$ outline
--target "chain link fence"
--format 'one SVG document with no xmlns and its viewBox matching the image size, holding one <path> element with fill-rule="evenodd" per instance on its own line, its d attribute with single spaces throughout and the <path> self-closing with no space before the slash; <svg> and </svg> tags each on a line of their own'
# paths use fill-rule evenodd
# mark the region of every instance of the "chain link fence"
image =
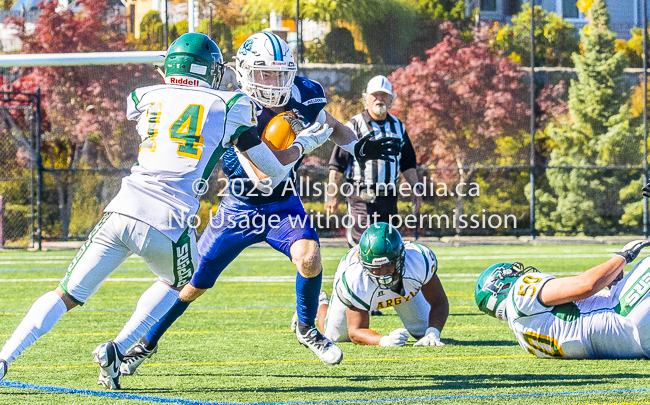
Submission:
<svg viewBox="0 0 650 405">
<path fill-rule="evenodd" d="M 418 172 L 424 191 L 421 212 L 412 213 L 410 188 L 401 190 L 398 205 L 403 232 L 412 236 L 489 235 L 606 235 L 647 233 L 647 204 L 640 191 L 646 179 L 647 159 L 643 69 L 628 70 L 616 81 L 612 96 L 606 102 L 618 106 L 607 111 L 608 105 L 598 105 L 607 115 L 574 117 L 568 89 L 577 78 L 574 68 L 536 68 L 531 84 L 531 68 L 519 68 L 518 84 L 505 94 L 523 105 L 509 130 L 481 138 L 470 128 L 452 141 L 428 136 L 423 128 L 434 118 L 421 114 L 422 127 L 406 120 L 407 110 L 400 111 L 421 163 Z M 68 92 L 64 84 L 43 97 L 47 125 L 38 125 L 36 101 L 26 94 L 21 102 L 6 97 L 1 101 L 0 192 L 4 205 L 2 225 L 5 246 L 32 246 L 35 240 L 62 240 L 85 239 L 136 160 L 140 140 L 133 124 L 124 117 L 127 96 L 135 88 L 162 82 L 150 65 L 120 66 L 75 66 L 66 68 L 68 73 L 89 82 L 79 85 L 95 92 L 93 102 L 80 103 L 79 98 Z M 390 74 L 392 67 L 302 65 L 300 74 L 323 83 L 331 102 L 326 109 L 343 122 L 364 109 L 360 99 L 364 84 L 375 74 Z M 327 218 L 323 205 L 333 143 L 329 142 L 306 158 L 297 174 L 297 189 L 310 216 Z M 202 198 L 199 214 L 201 231 L 221 200 L 227 182 L 218 164 Z M 343 216 L 346 211 L 345 199 L 339 196 L 337 220 L 315 222 L 322 236 L 344 236 Z M 452 119 L 471 114 L 485 115 L 481 105 L 452 110 L 443 104 Z M 230 91 L 237 87 L 231 71 L 222 86 Z M 588 94 L 583 94 L 583 104 L 591 102 Z M 588 128 L 575 123 L 588 122 Z M 531 127 L 531 110 L 535 117 Z"/>
<path fill-rule="evenodd" d="M 6 92 L 0 92 L 0 217 L 0 246 L 14 247 L 33 247 L 36 227 L 36 195 L 37 175 L 34 152 L 37 139 L 37 126 L 38 96 L 34 94 L 26 94 Z"/>
</svg>

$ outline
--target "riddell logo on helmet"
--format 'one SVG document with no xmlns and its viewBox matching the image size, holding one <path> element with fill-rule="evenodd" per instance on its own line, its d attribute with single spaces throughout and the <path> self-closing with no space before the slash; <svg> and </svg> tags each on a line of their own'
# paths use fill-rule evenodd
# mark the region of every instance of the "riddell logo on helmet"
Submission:
<svg viewBox="0 0 650 405">
<path fill-rule="evenodd" d="M 198 79 L 194 79 L 182 77 L 170 77 L 170 84 L 189 85 L 193 86 L 197 86 L 199 85 L 199 81 Z"/>
</svg>

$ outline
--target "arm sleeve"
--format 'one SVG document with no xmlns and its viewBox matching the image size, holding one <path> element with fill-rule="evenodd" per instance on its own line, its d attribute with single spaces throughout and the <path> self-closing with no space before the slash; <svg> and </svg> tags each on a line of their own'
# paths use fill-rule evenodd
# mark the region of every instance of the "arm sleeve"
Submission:
<svg viewBox="0 0 650 405">
<path fill-rule="evenodd" d="M 414 149 L 407 132 L 404 132 L 403 138 L 403 142 L 400 160 L 400 171 L 404 171 L 413 168 L 417 168 L 417 160 L 416 155 Z"/>
<path fill-rule="evenodd" d="M 329 169 L 334 170 L 338 172 L 345 173 L 350 164 L 352 159 L 352 155 L 337 145 L 335 145 L 330 158 L 329 163 Z"/>
<path fill-rule="evenodd" d="M 352 162 L 353 156 L 348 152 L 342 148 L 338 145 L 335 145 L 330 158 L 329 163 L 329 169 L 332 170 L 343 173 L 345 173 Z M 349 128 L 356 133 L 354 126 L 352 121 L 348 121 L 345 125 Z"/>
<path fill-rule="evenodd" d="M 141 95 L 139 94 L 137 89 L 131 93 L 127 97 L 127 101 L 126 116 L 128 120 L 137 120 L 143 111 L 139 110 L 140 99 Z"/>
<path fill-rule="evenodd" d="M 356 308 L 352 303 L 348 297 L 346 292 L 345 294 L 341 281 L 337 282 L 335 287 L 337 295 L 339 299 L 346 307 L 351 308 Z"/>
<path fill-rule="evenodd" d="M 437 271 L 438 266 L 437 259 L 433 252 L 427 247 L 423 245 L 419 245 L 423 248 L 423 254 L 427 260 L 425 260 L 425 266 L 428 265 L 429 267 L 427 270 L 425 279 L 423 283 L 424 284 L 428 283 Z"/>
<path fill-rule="evenodd" d="M 262 142 L 258 134 L 257 127 L 255 126 L 247 128 L 242 126 L 241 129 L 242 129 L 241 134 L 236 137 L 237 141 L 236 147 L 239 151 L 243 152 L 248 150 L 258 145 Z"/>
<path fill-rule="evenodd" d="M 229 147 L 233 141 L 237 139 L 252 127 L 255 127 L 255 134 L 257 131 L 257 121 L 256 114 L 257 108 L 250 98 L 238 92 L 232 99 L 227 102 L 226 124 L 225 125 L 224 147 Z M 244 136 L 250 141 L 251 133 Z M 249 148 L 253 146 L 249 145 Z"/>
</svg>

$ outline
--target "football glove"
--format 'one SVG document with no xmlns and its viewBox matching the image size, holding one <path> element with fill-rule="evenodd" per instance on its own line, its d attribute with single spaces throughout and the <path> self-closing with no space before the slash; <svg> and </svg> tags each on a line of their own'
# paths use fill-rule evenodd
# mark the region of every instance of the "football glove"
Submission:
<svg viewBox="0 0 650 405">
<path fill-rule="evenodd" d="M 309 123 L 300 112 L 296 109 L 292 109 L 292 110 L 285 113 L 282 117 L 284 120 L 288 122 L 293 131 L 296 135 L 300 133 L 309 127 Z"/>
<path fill-rule="evenodd" d="M 650 182 L 648 182 L 642 189 L 642 193 L 644 197 L 646 197 L 650 198 Z"/>
<path fill-rule="evenodd" d="M 387 336 L 382 336 L 379 343 L 379 346 L 390 347 L 403 346 L 409 338 L 410 336 L 405 328 L 400 328 L 390 332 Z"/>
<path fill-rule="evenodd" d="M 628 264 L 635 260 L 638 255 L 642 249 L 650 245 L 650 240 L 637 240 L 630 242 L 625 245 L 620 252 L 615 254 L 623 258 L 626 262 Z"/>
<path fill-rule="evenodd" d="M 372 140 L 371 135 L 367 135 L 360 139 L 354 146 L 354 157 L 360 162 L 364 163 L 369 160 L 378 160 L 396 161 L 394 157 L 400 154 L 402 146 L 398 138 L 391 138 L 391 137 Z"/>
<path fill-rule="evenodd" d="M 328 124 L 324 124 L 321 128 L 318 122 L 298 133 L 292 145 L 296 145 L 300 147 L 303 155 L 310 153 L 324 143 L 329 137 L 333 131 L 333 128 L 330 128 Z"/>
<path fill-rule="evenodd" d="M 429 327 L 425 332 L 425 336 L 416 342 L 413 346 L 445 346 L 440 340 L 440 332 L 437 328 L 433 327 Z"/>
</svg>

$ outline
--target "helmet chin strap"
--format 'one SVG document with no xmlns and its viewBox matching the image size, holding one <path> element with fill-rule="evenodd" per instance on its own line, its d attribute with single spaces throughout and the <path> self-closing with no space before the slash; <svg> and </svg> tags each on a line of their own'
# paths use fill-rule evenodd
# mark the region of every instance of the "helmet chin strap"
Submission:
<svg viewBox="0 0 650 405">
<path fill-rule="evenodd" d="M 154 67 L 159 74 L 160 74 L 164 81 L 165 78 L 165 76 L 164 72 L 159 66 L 155 65 L 154 66 Z"/>
</svg>

